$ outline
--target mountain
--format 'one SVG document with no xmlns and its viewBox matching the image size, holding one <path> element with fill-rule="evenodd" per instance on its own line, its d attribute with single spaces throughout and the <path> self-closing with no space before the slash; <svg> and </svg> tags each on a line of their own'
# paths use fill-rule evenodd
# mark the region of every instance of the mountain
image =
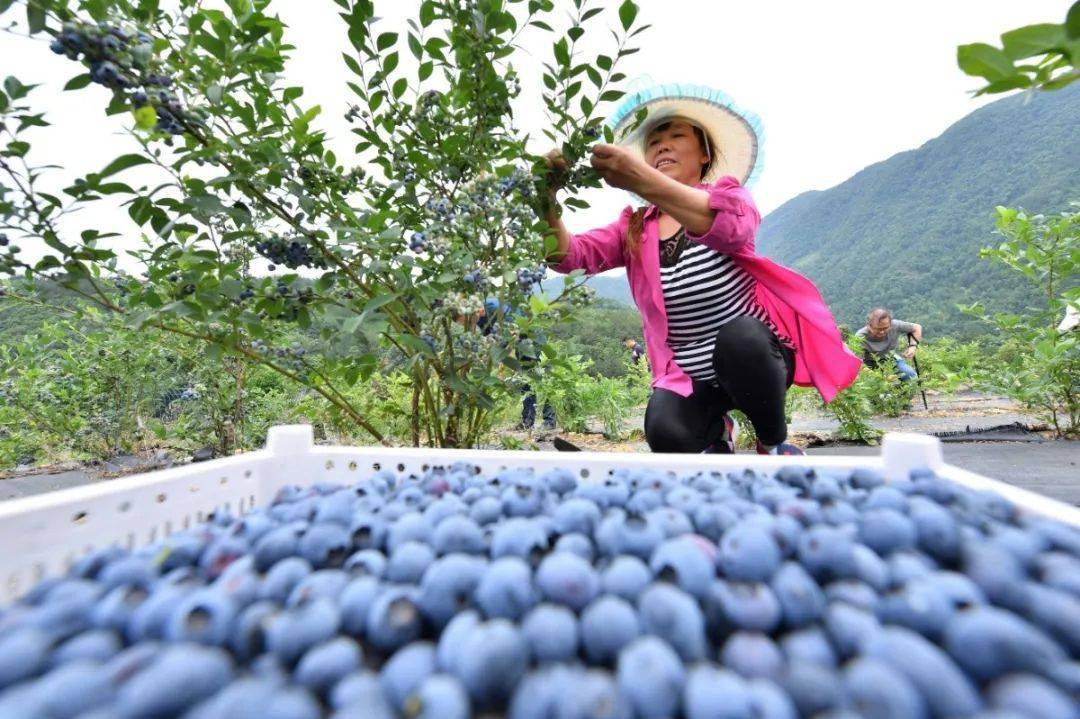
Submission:
<svg viewBox="0 0 1080 719">
<path fill-rule="evenodd" d="M 987 331 L 985 325 L 961 313 L 954 305 L 981 301 L 994 310 L 1016 310 L 1039 300 L 1020 278 L 978 257 L 979 248 L 1001 241 L 994 233 L 994 209 L 996 205 L 1019 206 L 1032 213 L 1050 214 L 1068 209 L 1070 201 L 1080 200 L 1080 82 L 1059 91 L 1011 96 L 980 108 L 915 150 L 902 152 L 866 168 L 832 189 L 801 193 L 766 216 L 757 234 L 757 251 L 803 273 L 816 282 L 839 321 L 853 329 L 862 325 L 867 310 L 880 305 L 891 308 L 898 317 L 923 324 L 930 336 L 944 334 L 968 336 Z"/>
<path fill-rule="evenodd" d="M 628 281 L 625 275 L 613 276 L 596 275 L 588 279 L 586 284 L 596 291 L 597 297 L 630 307 L 634 307 Z"/>
</svg>

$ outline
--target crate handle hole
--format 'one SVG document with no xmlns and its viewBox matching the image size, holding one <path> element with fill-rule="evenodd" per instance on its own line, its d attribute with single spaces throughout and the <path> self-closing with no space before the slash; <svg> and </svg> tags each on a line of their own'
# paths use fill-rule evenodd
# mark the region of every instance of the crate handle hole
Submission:
<svg viewBox="0 0 1080 719">
<path fill-rule="evenodd" d="M 79 511 L 72 516 L 72 522 L 76 524 L 81 524 L 85 522 L 88 517 L 88 513 L 85 511 Z"/>
</svg>

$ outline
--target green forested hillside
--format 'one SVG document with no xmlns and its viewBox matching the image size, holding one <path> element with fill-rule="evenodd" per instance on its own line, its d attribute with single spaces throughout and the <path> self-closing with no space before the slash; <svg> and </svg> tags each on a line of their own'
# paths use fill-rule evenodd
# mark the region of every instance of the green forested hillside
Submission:
<svg viewBox="0 0 1080 719">
<path fill-rule="evenodd" d="M 960 313 L 954 305 L 980 300 L 995 309 L 1018 309 L 1036 299 L 1020 280 L 978 258 L 978 248 L 995 243 L 993 212 L 996 205 L 1020 206 L 1033 213 L 1053 213 L 1067 208 L 1071 200 L 1080 200 L 1080 83 L 1060 91 L 1012 96 L 980 108 L 916 150 L 904 152 L 870 166 L 834 188 L 801 194 L 766 216 L 756 238 L 759 251 L 806 274 L 818 284 L 841 324 L 860 327 L 867 309 L 878 304 L 892 308 L 899 317 L 923 323 L 930 333 L 969 336 L 987 331 L 984 325 Z"/>
</svg>

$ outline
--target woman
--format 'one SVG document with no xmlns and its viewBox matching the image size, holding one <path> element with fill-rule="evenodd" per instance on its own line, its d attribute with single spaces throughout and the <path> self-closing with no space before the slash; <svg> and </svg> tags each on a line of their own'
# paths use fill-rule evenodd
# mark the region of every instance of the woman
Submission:
<svg viewBox="0 0 1080 719">
<path fill-rule="evenodd" d="M 758 123 L 750 114 L 737 110 L 725 95 L 705 88 L 678 86 L 639 93 L 623 104 L 613 123 L 620 145 L 597 144 L 590 162 L 610 186 L 628 190 L 647 202 L 637 210 L 628 206 L 612 224 L 581 234 L 570 234 L 562 222 L 553 185 L 546 219 L 559 243 L 548 260 L 559 273 L 581 269 L 590 274 L 625 266 L 634 301 L 641 313 L 654 390 L 646 409 L 645 432 L 651 450 L 658 452 L 734 452 L 734 424 L 727 412 L 741 409 L 755 427 L 759 454 L 799 455 L 803 451 L 787 442 L 784 398 L 791 383 L 816 387 L 826 402 L 855 379 L 861 362 L 843 343 L 835 321 L 814 285 L 806 278 L 755 253 L 754 236 L 761 217 L 743 183 L 753 177 L 758 160 Z M 637 129 L 629 127 L 642 106 L 648 112 Z M 548 160 L 557 170 L 565 164 L 554 151 Z"/>
</svg>

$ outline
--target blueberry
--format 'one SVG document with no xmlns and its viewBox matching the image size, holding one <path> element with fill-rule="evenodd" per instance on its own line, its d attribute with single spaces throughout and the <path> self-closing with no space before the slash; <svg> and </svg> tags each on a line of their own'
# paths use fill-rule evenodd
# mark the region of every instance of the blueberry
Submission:
<svg viewBox="0 0 1080 719">
<path fill-rule="evenodd" d="M 783 623 L 790 628 L 798 628 L 817 620 L 825 610 L 825 598 L 819 586 L 809 574 L 797 563 L 789 561 L 783 563 L 772 578 L 770 586 L 780 604 Z"/>
<path fill-rule="evenodd" d="M 948 655 L 917 633 L 901 627 L 887 627 L 868 638 L 864 646 L 865 656 L 880 660 L 905 676 L 919 691 L 927 703 L 933 717 L 971 716 L 981 708 L 981 702 L 977 690 Z"/>
<path fill-rule="evenodd" d="M 684 535 L 664 542 L 657 547 L 650 560 L 650 567 L 655 577 L 662 580 L 673 582 L 689 593 L 699 598 L 705 597 L 715 577 L 716 548 L 708 539 L 695 535 Z"/>
<path fill-rule="evenodd" d="M 299 550 L 300 556 L 310 561 L 312 567 L 325 568 L 337 568 L 344 564 L 346 559 L 349 555 L 349 531 L 339 525 L 330 523 L 319 523 L 311 526 L 300 539 Z"/>
<path fill-rule="evenodd" d="M 256 568 L 260 571 L 265 572 L 282 560 L 297 555 L 301 532 L 294 525 L 285 525 L 272 530 L 263 535 L 254 545 L 254 553 Z"/>
<path fill-rule="evenodd" d="M 557 506 L 552 515 L 553 527 L 558 534 L 580 533 L 588 536 L 592 536 L 600 522 L 601 514 L 599 507 L 593 501 L 579 497 L 573 497 L 566 500 Z"/>
<path fill-rule="evenodd" d="M 334 569 L 322 569 L 314 572 L 301 579 L 291 591 L 285 603 L 286 607 L 291 609 L 303 605 L 320 598 L 327 599 L 337 603 L 338 598 L 350 581 L 350 576 L 342 570 Z"/>
<path fill-rule="evenodd" d="M 743 581 L 757 582 L 769 580 L 777 569 L 781 560 L 780 550 L 771 532 L 764 528 L 751 523 L 740 522 L 726 531 L 721 540 L 718 551 L 718 563 L 721 570 L 728 578 Z"/>
<path fill-rule="evenodd" d="M 330 696 L 330 706 L 339 710 L 351 708 L 364 712 L 364 716 L 373 719 L 392 719 L 395 715 L 384 694 L 379 675 L 369 670 L 362 669 L 348 675 L 333 687 Z"/>
<path fill-rule="evenodd" d="M 328 599 L 316 599 L 297 608 L 268 617 L 264 630 L 267 649 L 280 659 L 285 665 L 290 666 L 312 647 L 333 637 L 339 629 L 341 616 L 337 606 Z"/>
<path fill-rule="evenodd" d="M 435 553 L 429 545 L 414 541 L 409 541 L 398 546 L 390 556 L 386 571 L 386 578 L 389 582 L 404 584 L 418 583 L 425 572 L 435 559 Z"/>
<path fill-rule="evenodd" d="M 833 602 L 825 611 L 824 623 L 829 636 L 841 657 L 846 658 L 862 652 L 863 645 L 880 630 L 881 626 L 877 618 L 872 612 L 841 602 Z"/>
<path fill-rule="evenodd" d="M 347 637 L 340 636 L 310 648 L 300 660 L 293 675 L 296 683 L 319 695 L 325 695 L 342 679 L 350 673 L 358 670 L 362 664 L 362 651 L 355 641 Z"/>
<path fill-rule="evenodd" d="M 798 548 L 798 557 L 803 566 L 819 581 L 825 581 L 856 576 L 856 560 L 854 550 L 854 545 L 849 536 L 843 529 L 822 525 L 818 525 L 810 528 L 801 535 Z"/>
<path fill-rule="evenodd" d="M 229 683 L 233 672 L 232 664 L 227 654 L 219 649 L 187 644 L 179 644 L 165 648 L 152 664 L 120 686 L 117 694 L 116 707 L 120 715 L 126 717 L 144 717 L 173 716 L 200 701 L 209 697 Z"/>
<path fill-rule="evenodd" d="M 701 609 L 691 596 L 674 586 L 664 583 L 657 583 L 652 585 L 642 593 L 639 602 L 639 610 L 641 625 L 645 633 L 660 637 L 673 647 L 685 661 L 696 661 L 704 658 L 706 651 L 705 622 Z"/>
<path fill-rule="evenodd" d="M 228 643 L 234 655 L 242 662 L 250 661 L 264 652 L 266 647 L 265 629 L 270 619 L 279 612 L 279 606 L 270 601 L 262 600 L 254 603 L 245 608 L 238 616 L 230 632 Z"/>
<path fill-rule="evenodd" d="M 427 570 L 421 580 L 418 605 L 425 618 L 437 628 L 443 627 L 457 612 L 470 605 L 474 592 L 487 568 L 487 562 L 479 557 L 461 554 L 450 554 L 435 561 Z"/>
<path fill-rule="evenodd" d="M 499 617 L 516 621 L 537 604 L 539 600 L 538 592 L 533 582 L 532 572 L 528 564 L 520 558 L 511 556 L 498 559 L 489 565 L 475 591 L 475 602 L 488 618 L 495 618 Z"/>
<path fill-rule="evenodd" d="M 422 514 L 418 512 L 410 512 L 397 519 L 388 529 L 386 540 L 386 550 L 391 554 L 401 545 L 409 541 L 415 541 L 428 544 L 431 538 L 431 527 Z"/>
<path fill-rule="evenodd" d="M 484 553 L 487 548 L 482 529 L 478 523 L 472 519 L 462 516 L 451 516 L 440 522 L 435 528 L 432 539 L 432 546 L 439 555 L 454 553 L 479 554 Z"/>
<path fill-rule="evenodd" d="M 719 717 L 749 717 L 753 715 L 751 696 L 745 681 L 731 671 L 700 664 L 688 673 L 683 696 L 683 713 L 687 719 L 715 719 Z"/>
<path fill-rule="evenodd" d="M 746 678 L 757 678 L 778 679 L 782 676 L 785 665 L 785 657 L 774 641 L 763 633 L 739 631 L 729 636 L 720 651 L 720 662 L 729 669 Z"/>
<path fill-rule="evenodd" d="M 133 613 L 145 600 L 148 592 L 140 586 L 118 586 L 104 596 L 94 608 L 91 614 L 91 619 L 95 627 L 103 629 L 111 629 L 118 632 L 123 632 L 128 624 Z"/>
<path fill-rule="evenodd" d="M 953 516 L 948 510 L 930 501 L 914 497 L 910 502 L 909 515 L 915 526 L 917 534 L 919 547 L 940 562 L 950 564 L 959 561 L 961 546 L 959 529 Z"/>
<path fill-rule="evenodd" d="M 954 607 L 946 595 L 930 581 L 920 579 L 909 582 L 898 590 L 883 596 L 877 608 L 878 617 L 885 623 L 902 625 L 936 641 L 953 615 Z"/>
<path fill-rule="evenodd" d="M 480 624 L 465 633 L 456 660 L 453 672 L 465 686 L 472 700 L 478 708 L 500 706 L 509 700 L 515 687 L 527 669 L 529 658 L 528 645 L 520 630 L 507 620 L 495 619 Z"/>
<path fill-rule="evenodd" d="M 490 557 L 495 559 L 505 556 L 517 556 L 536 566 L 548 548 L 549 542 L 546 532 L 534 521 L 528 518 L 513 518 L 499 524 L 495 529 L 491 542 Z"/>
<path fill-rule="evenodd" d="M 859 540 L 880 555 L 885 556 L 896 550 L 915 548 L 917 538 L 915 526 L 911 519 L 895 509 L 882 508 L 864 512 L 859 519 Z"/>
<path fill-rule="evenodd" d="M 436 654 L 435 647 L 431 642 L 418 641 L 406 645 L 393 654 L 384 665 L 380 673 L 380 680 L 384 693 L 390 704 L 400 712 L 405 711 L 407 698 L 418 688 L 425 679 L 436 672 Z"/>
<path fill-rule="evenodd" d="M 46 631 L 34 628 L 25 627 L 16 629 L 0 638 L 0 689 L 6 688 L 17 682 L 33 677 L 45 669 L 48 663 L 49 653 L 52 647 L 52 638 Z"/>
<path fill-rule="evenodd" d="M 819 626 L 792 631 L 780 638 L 780 646 L 787 660 L 792 663 L 803 661 L 819 664 L 834 669 L 837 665 L 837 656 L 825 632 Z"/>
<path fill-rule="evenodd" d="M 500 500 L 494 497 L 480 497 L 471 507 L 469 513 L 470 518 L 480 525 L 488 525 L 496 522 L 502 517 L 502 504 Z"/>
<path fill-rule="evenodd" d="M 468 696 L 460 682 L 452 676 L 435 674 L 427 677 L 405 701 L 405 715 L 416 719 L 467 719 L 471 716 Z"/>
<path fill-rule="evenodd" d="M 417 589 L 406 585 L 393 585 L 386 588 L 376 596 L 369 609 L 366 624 L 366 637 L 371 644 L 384 651 L 392 651 L 418 638 L 422 628 L 421 615 L 417 603 Z"/>
<path fill-rule="evenodd" d="M 381 578 L 385 575 L 387 561 L 382 552 L 374 549 L 365 549 L 352 553 L 341 568 L 352 577 L 369 576 Z"/>
<path fill-rule="evenodd" d="M 524 618 L 521 623 L 522 632 L 527 642 L 532 656 L 538 663 L 568 661 L 577 656 L 579 640 L 579 627 L 577 618 L 572 611 L 562 605 L 550 604 L 540 604 L 531 610 Z"/>
<path fill-rule="evenodd" d="M 870 611 L 875 611 L 879 600 L 877 591 L 867 583 L 857 580 L 848 579 L 832 582 L 825 586 L 824 590 L 825 596 L 830 604 L 841 602 Z"/>
<path fill-rule="evenodd" d="M 647 566 L 637 557 L 624 555 L 615 558 L 601 574 L 601 588 L 604 593 L 619 596 L 631 602 L 636 602 L 640 594 L 649 584 L 652 580 L 652 576 Z"/>
<path fill-rule="evenodd" d="M 436 650 L 437 666 L 444 672 L 456 673 L 457 664 L 466 638 L 480 625 L 482 618 L 475 610 L 470 609 L 459 612 L 447 623 L 439 638 Z"/>
<path fill-rule="evenodd" d="M 1010 598 L 1010 608 L 1021 613 L 1055 639 L 1074 655 L 1080 654 L 1080 600 L 1065 592 L 1031 582 L 1023 582 L 1017 587 L 1015 592 Z"/>
<path fill-rule="evenodd" d="M 575 554 L 590 562 L 595 558 L 595 551 L 592 541 L 588 536 L 578 533 L 569 533 L 561 536 L 557 541 L 554 547 L 554 552 L 567 552 Z"/>
<path fill-rule="evenodd" d="M 844 668 L 842 683 L 846 704 L 864 716 L 883 717 L 909 717 L 913 719 L 925 719 L 929 716 L 926 704 L 916 687 L 902 674 L 883 662 L 863 657 L 854 660 Z"/>
<path fill-rule="evenodd" d="M 797 719 L 798 715 L 797 710 L 792 700 L 780 686 L 770 680 L 762 679 L 750 679 L 746 684 L 751 706 L 751 716 L 757 719 Z"/>
<path fill-rule="evenodd" d="M 1007 611 L 984 605 L 960 612 L 945 630 L 943 645 L 952 657 L 972 678 L 984 683 L 1011 672 L 1027 672 L 1048 675 L 1053 666 L 1066 660 L 1068 656 L 1053 640 L 1033 625 Z"/>
<path fill-rule="evenodd" d="M 863 504 L 863 510 L 878 509 L 891 509 L 903 513 L 907 512 L 908 502 L 908 498 L 904 493 L 895 487 L 886 485 L 887 486 L 879 486 L 872 489 Z"/>
<path fill-rule="evenodd" d="M 891 574 L 888 564 L 871 549 L 863 544 L 854 544 L 851 549 L 854 562 L 854 577 L 868 585 L 876 591 L 885 591 L 891 585 Z"/>
<path fill-rule="evenodd" d="M 117 633 L 111 630 L 93 629 L 79 634 L 65 641 L 54 650 L 51 656 L 50 661 L 53 666 L 57 666 L 76 661 L 89 661 L 101 663 L 107 660 L 119 652 L 122 647 L 122 642 Z"/>
<path fill-rule="evenodd" d="M 651 513 L 642 515 L 631 512 L 615 512 L 604 518 L 597 528 L 594 538 L 602 554 L 612 557 L 625 554 L 632 555 L 648 561 L 654 550 L 665 538 L 664 530 L 659 519 Z"/>
<path fill-rule="evenodd" d="M 636 640 L 620 652 L 617 664 L 617 679 L 620 695 L 631 705 L 635 716 L 644 719 L 664 719 L 675 716 L 679 709 L 681 697 L 686 683 L 686 674 L 679 657 L 668 644 L 655 637 L 647 636 Z"/>
<path fill-rule="evenodd" d="M 96 663 L 82 660 L 56 668 L 35 682 L 33 687 L 41 698 L 41 715 L 61 719 L 73 719 L 90 710 L 110 704 L 114 700 L 115 690 L 108 678 Z M 22 715 L 13 711 L 8 714 L 13 716 Z"/>
<path fill-rule="evenodd" d="M 780 684 L 791 698 L 801 716 L 808 717 L 822 715 L 826 712 L 840 707 L 843 702 L 842 688 L 838 677 L 832 670 L 815 663 L 798 662 L 789 664 Z"/>
<path fill-rule="evenodd" d="M 893 553 L 888 559 L 886 563 L 889 570 L 889 582 L 891 587 L 900 587 L 910 581 L 929 576 L 936 568 L 935 562 L 919 551 L 899 551 Z"/>
<path fill-rule="evenodd" d="M 195 642 L 209 645 L 222 646 L 227 642 L 232 624 L 237 612 L 237 605 L 225 594 L 212 588 L 198 589 L 189 594 L 177 604 L 165 626 L 165 637 L 174 642 Z"/>
<path fill-rule="evenodd" d="M 562 552 L 549 555 L 539 565 L 535 578 L 537 586 L 544 597 L 553 602 L 564 604 L 577 611 L 582 609 L 599 593 L 599 578 L 592 566 L 578 555 Z"/>
<path fill-rule="evenodd" d="M 1075 700 L 1047 681 L 1039 677 L 1026 674 L 1016 674 L 999 679 L 988 687 L 986 692 L 989 700 L 994 707 L 1003 710 L 1014 711 L 1023 716 L 1041 719 L 1074 719 L 1077 715 L 1077 704 Z"/>
<path fill-rule="evenodd" d="M 354 548 L 359 549 L 383 549 L 387 531 L 386 523 L 382 518 L 372 514 L 363 513 L 355 516 L 350 524 L 350 532 Z"/>
<path fill-rule="evenodd" d="M 107 564 L 101 571 L 97 578 L 100 583 L 108 590 L 123 586 L 133 586 L 148 590 L 158 575 L 157 571 L 152 561 L 143 557 L 131 555 L 119 558 Z"/>
<path fill-rule="evenodd" d="M 733 630 L 764 632 L 771 632 L 779 625 L 781 617 L 781 607 L 776 596 L 767 584 L 759 583 L 729 582 L 717 579 L 710 587 L 704 606 L 711 634 L 726 634 Z"/>
<path fill-rule="evenodd" d="M 258 592 L 259 598 L 271 600 L 283 605 L 295 587 L 312 572 L 312 567 L 309 562 L 299 557 L 287 557 L 274 564 L 265 575 Z"/>
<path fill-rule="evenodd" d="M 582 612 L 580 625 L 581 643 L 585 653 L 591 663 L 598 664 L 609 664 L 613 662 L 621 650 L 641 634 L 641 627 L 635 610 L 626 600 L 612 596 L 602 596 L 594 601 Z"/>
</svg>

